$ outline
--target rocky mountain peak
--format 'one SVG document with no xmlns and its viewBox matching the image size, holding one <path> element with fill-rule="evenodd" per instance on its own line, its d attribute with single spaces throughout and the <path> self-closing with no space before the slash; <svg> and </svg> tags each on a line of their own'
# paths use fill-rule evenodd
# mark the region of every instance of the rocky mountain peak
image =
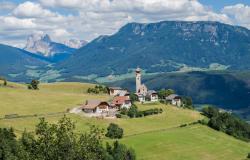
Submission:
<svg viewBox="0 0 250 160">
<path fill-rule="evenodd" d="M 30 52 L 33 53 L 37 54 L 41 54 L 45 56 L 50 56 L 52 53 L 50 47 L 50 43 L 52 42 L 49 36 L 50 35 L 44 34 L 40 34 L 40 33 L 38 34 L 33 34 L 29 36 L 28 35 L 26 46 L 24 48 L 25 50 Z"/>
<path fill-rule="evenodd" d="M 84 44 L 84 42 L 75 40 L 70 40 L 67 44 L 63 44 L 52 41 L 49 35 L 47 34 L 39 33 L 37 34 L 33 34 L 29 36 L 28 35 L 26 46 L 24 47 L 24 51 L 25 50 L 32 53 L 41 55 L 47 57 L 52 57 L 56 55 L 63 54 L 68 53 L 66 54 L 71 54 L 75 49 L 73 48 L 77 48 Z"/>
</svg>

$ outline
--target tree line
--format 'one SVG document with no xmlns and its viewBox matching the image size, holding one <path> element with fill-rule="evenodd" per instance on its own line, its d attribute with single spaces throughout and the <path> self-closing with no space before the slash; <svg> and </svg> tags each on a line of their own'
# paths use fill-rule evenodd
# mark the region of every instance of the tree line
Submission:
<svg viewBox="0 0 250 160">
<path fill-rule="evenodd" d="M 218 108 L 212 107 L 207 107 L 202 109 L 202 113 L 209 118 L 209 120 L 207 124 L 210 127 L 216 130 L 221 131 L 229 135 L 233 136 L 237 138 L 245 141 L 250 142 L 250 124 L 249 124 L 243 120 L 232 114 L 224 111 L 220 111 Z"/>
<path fill-rule="evenodd" d="M 41 118 L 35 129 L 35 134 L 32 134 L 26 131 L 23 132 L 20 138 L 17 138 L 12 128 L 9 129 L 5 128 L 0 128 L 0 160 L 52 160 L 58 159 L 63 160 L 135 160 L 136 156 L 134 150 L 116 141 L 111 144 L 107 143 L 104 147 L 102 139 L 105 131 L 94 126 L 91 126 L 90 131 L 84 133 L 76 134 L 75 129 L 75 124 L 68 118 L 65 116 L 56 124 L 50 124 L 43 118 Z"/>
<path fill-rule="evenodd" d="M 146 110 L 141 111 L 137 109 L 139 108 L 134 104 L 132 104 L 132 105 L 129 109 L 125 108 L 121 108 L 120 114 L 116 114 L 117 119 L 118 118 L 121 118 L 123 114 L 124 115 L 127 116 L 131 118 L 136 118 L 143 117 L 151 115 L 158 114 L 162 113 L 164 111 L 160 108 L 154 108 Z"/>
<path fill-rule="evenodd" d="M 90 93 L 94 94 L 98 94 L 101 93 L 105 94 L 108 93 L 108 88 L 106 86 L 100 85 L 96 85 L 96 86 L 92 88 L 88 88 L 87 91 L 87 93 L 92 94 Z"/>
</svg>

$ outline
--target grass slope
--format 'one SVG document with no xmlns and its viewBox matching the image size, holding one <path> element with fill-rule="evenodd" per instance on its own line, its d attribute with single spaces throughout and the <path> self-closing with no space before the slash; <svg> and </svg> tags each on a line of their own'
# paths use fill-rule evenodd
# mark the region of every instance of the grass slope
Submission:
<svg viewBox="0 0 250 160">
<path fill-rule="evenodd" d="M 156 115 L 135 119 L 104 119 L 88 118 L 73 114 L 67 114 L 72 120 L 76 122 L 77 132 L 85 131 L 89 129 L 89 125 L 93 124 L 105 129 L 111 122 L 116 123 L 124 128 L 125 136 L 121 141 L 135 149 L 139 159 L 165 159 L 178 160 L 182 159 L 193 160 L 207 159 L 211 160 L 222 159 L 228 159 L 241 160 L 245 158 L 250 149 L 250 144 L 234 139 L 234 138 L 213 130 L 205 126 L 198 125 L 194 125 L 182 128 L 178 127 L 182 124 L 193 122 L 203 118 L 198 112 L 164 105 L 156 103 L 142 105 L 138 104 L 140 110 L 158 107 L 163 108 L 164 112 L 160 115 Z M 45 117 L 48 121 L 53 123 L 63 116 L 63 112 L 68 108 L 72 108 L 79 104 L 83 103 L 87 99 L 98 99 L 109 100 L 110 97 L 106 95 L 92 95 L 86 94 L 86 88 L 93 86 L 92 84 L 76 83 L 64 83 L 40 84 L 40 91 L 35 91 L 27 90 L 25 85 L 9 83 L 10 87 L 0 87 L 0 118 L 7 114 L 31 115 L 38 114 L 38 116 L 34 117 L 11 119 L 4 119 L 0 120 L 0 127 L 14 127 L 19 135 L 25 128 L 29 131 L 33 131 L 40 117 Z"/>
<path fill-rule="evenodd" d="M 164 131 L 148 133 L 146 134 L 133 136 L 129 137 L 125 137 L 122 142 L 134 148 L 139 158 L 137 159 L 149 159 L 164 160 L 168 159 L 173 160 L 235 160 L 240 160 L 245 159 L 242 157 L 246 157 L 246 153 L 248 153 L 250 148 L 249 144 L 242 142 L 224 134 L 213 130 L 205 126 L 196 125 L 194 126 L 190 126 L 183 128 L 175 128 Z"/>
</svg>

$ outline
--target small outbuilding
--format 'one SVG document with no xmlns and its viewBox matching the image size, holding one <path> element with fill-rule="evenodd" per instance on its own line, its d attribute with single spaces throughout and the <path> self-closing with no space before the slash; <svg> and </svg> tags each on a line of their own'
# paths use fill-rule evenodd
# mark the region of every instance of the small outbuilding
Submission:
<svg viewBox="0 0 250 160">
<path fill-rule="evenodd" d="M 176 94 L 172 94 L 166 97 L 166 102 L 167 100 L 170 104 L 180 107 L 182 104 L 181 96 L 180 96 Z"/>
<path fill-rule="evenodd" d="M 149 90 L 146 95 L 146 99 L 152 102 L 154 102 L 158 101 L 158 93 L 157 92 L 153 90 Z"/>
<path fill-rule="evenodd" d="M 108 87 L 108 91 L 110 96 L 118 96 L 120 94 L 129 92 L 125 89 L 120 88 L 122 87 Z"/>
</svg>

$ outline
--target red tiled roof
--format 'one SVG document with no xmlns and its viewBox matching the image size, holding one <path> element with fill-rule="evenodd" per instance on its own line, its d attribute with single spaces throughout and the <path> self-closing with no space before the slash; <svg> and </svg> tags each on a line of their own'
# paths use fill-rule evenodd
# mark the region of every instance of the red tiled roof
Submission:
<svg viewBox="0 0 250 160">
<path fill-rule="evenodd" d="M 117 96 L 116 98 L 115 96 L 112 102 L 113 105 L 122 105 L 125 101 L 129 101 L 130 100 L 129 97 L 125 96 Z"/>
</svg>

